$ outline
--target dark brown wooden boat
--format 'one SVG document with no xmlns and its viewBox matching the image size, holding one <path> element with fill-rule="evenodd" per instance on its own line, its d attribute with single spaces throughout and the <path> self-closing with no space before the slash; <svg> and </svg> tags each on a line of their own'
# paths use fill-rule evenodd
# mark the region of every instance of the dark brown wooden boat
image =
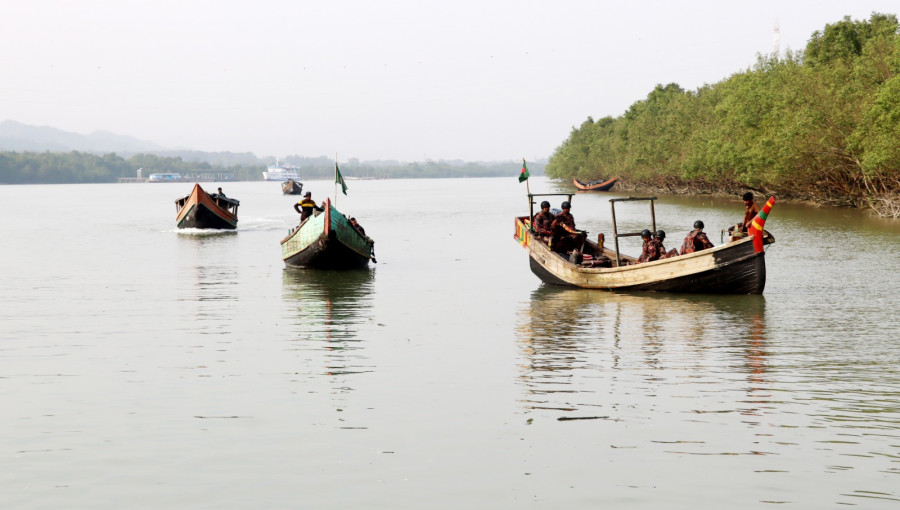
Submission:
<svg viewBox="0 0 900 510">
<path fill-rule="evenodd" d="M 293 179 L 289 179 L 282 183 L 282 188 L 283 194 L 288 195 L 298 195 L 302 194 L 303 188 L 303 184 L 295 181 Z"/>
<path fill-rule="evenodd" d="M 583 182 L 577 179 L 573 179 L 573 182 L 576 188 L 582 191 L 609 191 L 617 181 L 617 177 L 613 177 L 606 180 L 594 180 L 587 182 Z"/>
<path fill-rule="evenodd" d="M 623 201 L 650 200 L 652 229 L 657 230 L 652 204 L 656 197 L 612 199 L 614 249 L 605 247 L 598 235 L 598 242 L 587 240 L 579 254 L 574 257 L 552 251 L 532 230 L 530 216 L 516 217 L 515 222 L 515 238 L 528 252 L 532 272 L 547 284 L 614 291 L 655 291 L 721 294 L 762 294 L 766 280 L 765 252 L 764 245 L 774 243 L 774 238 L 762 229 L 769 211 L 774 203 L 773 196 L 756 218 L 750 235 L 713 248 L 645 263 L 637 263 L 637 259 L 620 253 L 618 247 L 618 237 L 639 236 L 640 232 L 618 233 L 615 221 L 615 203 Z M 533 195 L 529 195 L 533 214 Z"/>
<path fill-rule="evenodd" d="M 240 201 L 217 194 L 208 194 L 196 183 L 191 193 L 175 201 L 177 213 L 176 220 L 178 228 L 217 229 L 236 229 L 238 221 L 237 212 Z"/>
</svg>

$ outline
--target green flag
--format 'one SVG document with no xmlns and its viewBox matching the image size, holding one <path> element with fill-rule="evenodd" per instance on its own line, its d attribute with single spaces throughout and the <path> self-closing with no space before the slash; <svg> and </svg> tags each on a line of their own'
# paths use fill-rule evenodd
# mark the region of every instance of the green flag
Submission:
<svg viewBox="0 0 900 510">
<path fill-rule="evenodd" d="M 530 176 L 529 172 L 526 165 L 525 161 L 523 158 L 523 163 L 520 175 L 519 174 L 518 180 L 520 183 L 526 181 Z"/>
<path fill-rule="evenodd" d="M 339 170 L 337 162 L 335 162 L 335 183 L 341 185 L 343 194 L 347 196 L 347 187 L 341 174 Z"/>
</svg>

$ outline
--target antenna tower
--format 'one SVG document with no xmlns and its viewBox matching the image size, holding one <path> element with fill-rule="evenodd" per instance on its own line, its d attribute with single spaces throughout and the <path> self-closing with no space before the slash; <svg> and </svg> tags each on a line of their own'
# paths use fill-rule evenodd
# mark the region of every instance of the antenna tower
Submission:
<svg viewBox="0 0 900 510">
<path fill-rule="evenodd" d="M 778 60 L 780 53 L 780 30 L 778 21 L 776 19 L 774 27 L 774 34 L 773 57 Z"/>
</svg>

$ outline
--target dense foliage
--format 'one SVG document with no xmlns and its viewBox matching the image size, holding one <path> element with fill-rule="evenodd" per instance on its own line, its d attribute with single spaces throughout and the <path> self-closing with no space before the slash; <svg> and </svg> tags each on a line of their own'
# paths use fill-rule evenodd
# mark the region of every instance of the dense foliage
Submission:
<svg viewBox="0 0 900 510">
<path fill-rule="evenodd" d="M 615 175 L 627 186 L 665 189 L 671 191 L 712 191 L 737 192 L 746 189 L 838 205 L 869 206 L 884 215 L 900 216 L 900 32 L 896 15 L 874 14 L 866 21 L 855 21 L 847 17 L 812 34 L 804 52 L 777 56 L 760 56 L 753 68 L 690 92 L 675 84 L 659 85 L 643 100 L 636 102 L 619 118 L 586 119 L 557 149 L 546 166 L 547 175 L 556 178 L 589 180 Z"/>
</svg>

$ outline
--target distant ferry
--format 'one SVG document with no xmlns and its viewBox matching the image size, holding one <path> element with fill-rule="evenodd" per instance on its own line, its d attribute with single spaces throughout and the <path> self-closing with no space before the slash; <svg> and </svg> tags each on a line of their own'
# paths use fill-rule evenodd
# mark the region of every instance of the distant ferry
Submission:
<svg viewBox="0 0 900 510">
<path fill-rule="evenodd" d="M 179 173 L 155 173 L 150 175 L 148 181 L 152 183 L 155 182 L 182 182 L 183 180 Z"/>
<path fill-rule="evenodd" d="M 299 168 L 294 166 L 280 166 L 276 164 L 275 166 L 269 166 L 266 171 L 263 172 L 264 181 L 287 181 L 289 180 L 300 181 Z"/>
</svg>

